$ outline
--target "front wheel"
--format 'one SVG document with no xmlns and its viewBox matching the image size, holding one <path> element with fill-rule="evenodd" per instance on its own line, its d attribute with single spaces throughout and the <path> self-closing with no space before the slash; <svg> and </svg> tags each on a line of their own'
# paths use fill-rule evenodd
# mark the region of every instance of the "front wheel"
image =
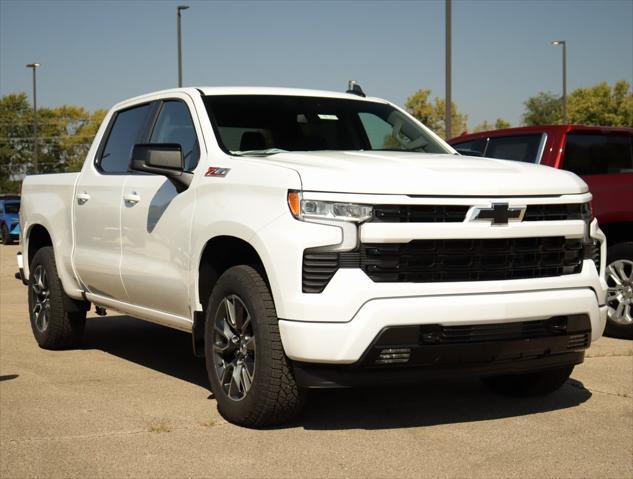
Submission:
<svg viewBox="0 0 633 479">
<path fill-rule="evenodd" d="M 618 338 L 633 339 L 633 243 L 620 243 L 608 248 L 607 260 L 606 277 L 608 288 L 607 303 L 608 309 L 607 324 L 605 330 L 605 335 Z"/>
<path fill-rule="evenodd" d="M 561 387 L 569 378 L 574 368 L 574 365 L 523 374 L 507 375 L 481 378 L 484 385 L 494 392 L 503 395 L 515 397 L 520 397 L 541 396 L 553 393 Z"/>
<path fill-rule="evenodd" d="M 254 268 L 247 266 L 236 266 L 228 270 L 218 279 L 208 302 L 205 325 L 205 355 L 207 372 L 212 390 L 217 402 L 219 411 L 229 422 L 248 427 L 262 427 L 286 422 L 300 412 L 302 404 L 302 396 L 282 347 L 275 308 L 269 289 L 262 277 Z"/>
</svg>

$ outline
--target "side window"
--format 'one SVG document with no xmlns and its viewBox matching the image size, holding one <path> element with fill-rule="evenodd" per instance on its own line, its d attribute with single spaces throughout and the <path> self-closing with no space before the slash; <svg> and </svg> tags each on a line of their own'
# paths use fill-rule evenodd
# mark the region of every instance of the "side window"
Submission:
<svg viewBox="0 0 633 479">
<path fill-rule="evenodd" d="M 127 173 L 132 150 L 134 145 L 142 141 L 140 137 L 145 128 L 148 114 L 150 109 L 150 104 L 144 105 L 121 111 L 117 113 L 110 131 L 99 162 L 100 170 L 106 173 Z"/>
<path fill-rule="evenodd" d="M 474 151 L 478 153 L 483 155 L 485 149 L 487 138 L 481 138 L 458 143 L 454 143 L 451 145 L 454 149 L 459 150 L 467 150 Z"/>
<path fill-rule="evenodd" d="M 563 168 L 582 176 L 586 175 L 607 174 L 633 172 L 633 136 L 622 134 L 595 134 L 569 133 L 567 137 L 563 162 Z"/>
<path fill-rule="evenodd" d="M 180 144 L 184 160 L 186 170 L 191 171 L 197 166 L 200 155 L 200 151 L 196 133 L 187 105 L 181 101 L 165 101 L 163 105 L 151 136 L 150 143 L 169 143 Z"/>
<path fill-rule="evenodd" d="M 543 134 L 532 134 L 528 135 L 504 136 L 489 138 L 488 146 L 485 152 L 485 157 L 504 159 L 532 163 L 536 163 L 540 144 L 543 137 Z"/>
</svg>

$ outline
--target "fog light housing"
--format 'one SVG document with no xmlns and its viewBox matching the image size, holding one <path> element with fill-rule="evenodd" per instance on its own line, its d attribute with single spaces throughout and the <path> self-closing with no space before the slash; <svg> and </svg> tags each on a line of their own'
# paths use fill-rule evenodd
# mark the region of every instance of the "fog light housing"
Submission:
<svg viewBox="0 0 633 479">
<path fill-rule="evenodd" d="M 392 364 L 402 364 L 407 363 L 410 359 L 411 352 L 411 348 L 383 348 L 380 352 L 376 360 L 375 359 L 375 364 L 379 365 Z"/>
</svg>

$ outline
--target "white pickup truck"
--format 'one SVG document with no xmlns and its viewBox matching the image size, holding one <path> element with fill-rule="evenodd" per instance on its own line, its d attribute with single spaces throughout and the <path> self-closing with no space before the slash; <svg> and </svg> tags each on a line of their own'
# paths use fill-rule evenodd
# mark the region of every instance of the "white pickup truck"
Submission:
<svg viewBox="0 0 633 479">
<path fill-rule="evenodd" d="M 306 388 L 415 381 L 430 376 L 460 374 L 481 377 L 494 391 L 515 395 L 547 394 L 559 388 L 583 359 L 587 347 L 601 336 L 606 322 L 605 239 L 592 215 L 587 185 L 573 173 L 531 164 L 461 156 L 427 128 L 394 104 L 362 94 L 267 88 L 183 88 L 145 95 L 115 105 L 104 119 L 80 173 L 29 176 L 23 182 L 21 219 L 22 251 L 17 258 L 28 293 L 31 327 L 42 348 L 65 348 L 80 342 L 91 303 L 102 313 L 108 309 L 192 333 L 194 354 L 205 357 L 210 384 L 221 414 L 234 423 L 255 427 L 287 421 L 300 410 Z"/>
</svg>

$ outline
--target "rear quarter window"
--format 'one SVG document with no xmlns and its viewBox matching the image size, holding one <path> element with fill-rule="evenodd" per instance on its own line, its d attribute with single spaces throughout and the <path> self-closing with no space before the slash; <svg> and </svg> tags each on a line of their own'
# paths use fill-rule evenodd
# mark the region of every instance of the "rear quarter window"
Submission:
<svg viewBox="0 0 633 479">
<path fill-rule="evenodd" d="M 539 149 L 544 134 L 529 134 L 527 135 L 518 135 L 510 136 L 490 137 L 484 156 L 494 158 L 511 160 L 532 163 L 538 163 Z"/>
<path fill-rule="evenodd" d="M 633 135 L 608 133 L 609 134 L 572 132 L 567 135 L 563 161 L 563 168 L 582 176 L 592 175 L 626 173 L 633 173 Z"/>
</svg>

